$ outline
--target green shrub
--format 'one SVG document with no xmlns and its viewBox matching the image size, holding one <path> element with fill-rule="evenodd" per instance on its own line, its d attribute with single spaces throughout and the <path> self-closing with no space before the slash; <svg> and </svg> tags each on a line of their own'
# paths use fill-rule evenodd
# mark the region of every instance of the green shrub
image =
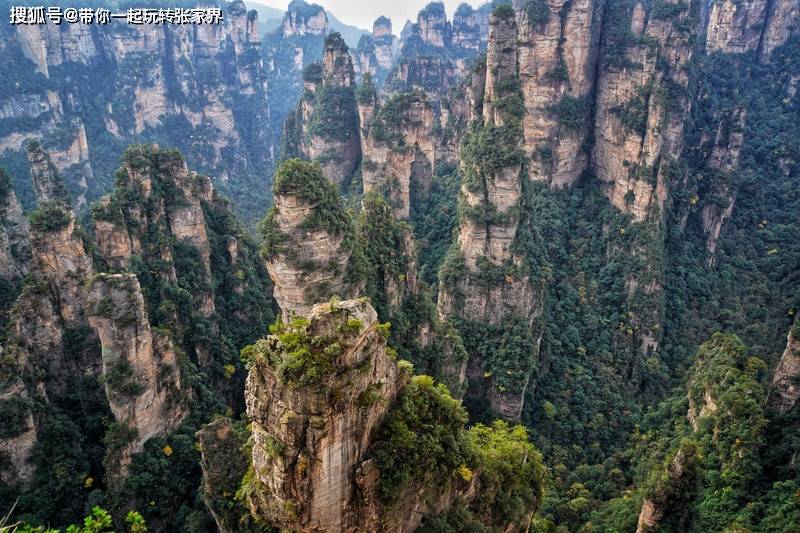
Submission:
<svg viewBox="0 0 800 533">
<path fill-rule="evenodd" d="M 32 228 L 39 232 L 52 232 L 60 230 L 68 226 L 72 220 L 72 216 L 68 208 L 60 203 L 51 201 L 42 203 L 37 210 L 31 213 L 29 217 L 29 222 Z"/>
<path fill-rule="evenodd" d="M 527 0 L 523 6 L 523 10 L 526 15 L 529 25 L 534 26 L 547 22 L 550 17 L 550 9 L 546 0 Z"/>
<path fill-rule="evenodd" d="M 435 384 L 430 376 L 415 376 L 404 390 L 378 430 L 371 451 L 381 472 L 379 494 L 383 500 L 390 503 L 396 501 L 410 483 L 426 480 L 433 482 L 446 480 L 460 465 L 471 462 L 472 458 L 464 429 L 467 419 L 466 412 L 457 400 L 453 399 L 445 386 L 441 384 Z"/>
</svg>

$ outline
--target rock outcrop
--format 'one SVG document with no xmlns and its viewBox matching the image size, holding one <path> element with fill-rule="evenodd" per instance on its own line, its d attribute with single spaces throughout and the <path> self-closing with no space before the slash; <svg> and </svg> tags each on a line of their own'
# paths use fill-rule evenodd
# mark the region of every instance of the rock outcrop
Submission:
<svg viewBox="0 0 800 533">
<path fill-rule="evenodd" d="M 706 47 L 709 52 L 738 53 L 757 50 L 760 44 L 761 36 L 766 20 L 768 2 L 764 0 L 749 0 L 742 2 L 736 2 L 732 0 L 715 0 L 711 4 L 708 16 L 706 35 Z"/>
<path fill-rule="evenodd" d="M 381 87 L 395 61 L 396 57 L 399 53 L 399 39 L 392 34 L 392 25 L 391 20 L 385 17 L 380 17 L 374 21 L 371 35 L 365 35 L 360 38 L 354 56 L 354 63 L 356 74 L 362 76 L 367 73 L 371 75 L 377 85 Z"/>
<path fill-rule="evenodd" d="M 694 474 L 692 470 L 696 448 L 692 445 L 687 444 L 680 447 L 666 469 L 666 476 L 662 477 L 656 487 L 653 488 L 643 502 L 639 515 L 636 532 L 641 533 L 657 530 L 665 515 L 670 512 L 670 499 L 688 490 L 694 480 Z"/>
<path fill-rule="evenodd" d="M 388 201 L 378 193 L 367 193 L 362 200 L 362 210 L 358 220 L 357 236 L 362 245 L 366 261 L 366 281 L 365 291 L 381 320 L 393 324 L 390 342 L 402 357 L 411 361 L 417 370 L 436 377 L 442 381 L 456 397 L 462 397 L 467 356 L 460 338 L 452 326 L 438 316 L 432 293 L 428 286 L 421 282 L 418 275 L 418 259 L 415 241 L 411 226 L 396 219 Z"/>
<path fill-rule="evenodd" d="M 431 2 L 418 13 L 416 23 L 404 28 L 404 33 L 401 37 L 400 56 L 387 78 L 384 90 L 391 94 L 418 89 L 425 91 L 433 98 L 437 99 L 446 95 L 452 87 L 456 86 L 480 51 L 486 35 L 481 26 L 479 15 L 467 6 L 460 6 L 452 23 L 447 20 L 444 4 L 440 2 Z"/>
<path fill-rule="evenodd" d="M 197 434 L 201 453 L 201 463 L 203 471 L 203 483 L 202 488 L 204 500 L 221 533 L 236 533 L 249 530 L 247 520 L 243 518 L 248 512 L 241 502 L 231 503 L 231 498 L 240 487 L 241 481 L 247 472 L 251 459 L 247 454 L 249 433 L 246 429 L 226 418 L 220 418 L 203 427 Z"/>
<path fill-rule="evenodd" d="M 726 117 L 720 121 L 713 143 L 713 147 L 707 165 L 713 171 L 713 190 L 701 211 L 702 228 L 706 236 L 706 248 L 709 254 L 708 265 L 713 266 L 715 262 L 717 244 L 723 225 L 731 215 L 735 204 L 735 196 L 730 184 L 732 172 L 738 168 L 740 154 L 744 139 L 744 130 L 747 112 L 741 107 L 734 110 L 730 117 Z"/>
<path fill-rule="evenodd" d="M 3 481 L 22 490 L 31 481 L 36 467 L 31 461 L 38 437 L 37 421 L 33 414 L 33 397 L 59 396 L 67 391 L 70 373 L 99 371 L 97 361 L 81 353 L 76 353 L 67 358 L 65 354 L 65 338 L 70 331 L 79 331 L 85 324 L 86 288 L 82 281 L 93 275 L 93 265 L 84 247 L 80 229 L 71 210 L 60 202 L 43 202 L 42 206 L 32 215 L 30 231 L 32 261 L 30 267 L 30 273 L 10 314 L 8 338 L 3 347 L 5 359 L 0 377 L 0 390 L 4 411 L 8 408 L 17 427 L 9 429 L 10 433 L 0 438 L 0 454 L 8 454 L 13 468 L 3 475 Z M 91 345 L 93 341 L 90 330 L 83 341 L 86 345 Z"/>
<path fill-rule="evenodd" d="M 269 212 L 263 226 L 267 267 L 274 286 L 274 296 L 283 313 L 284 320 L 288 321 L 292 314 L 306 315 L 314 304 L 325 301 L 334 296 L 345 298 L 356 296 L 362 285 L 354 266 L 354 228 L 345 210 L 337 189 L 323 174 L 318 164 L 294 159 L 283 163 L 276 173 L 273 184 L 274 206 Z"/>
<path fill-rule="evenodd" d="M 176 350 L 170 337 L 153 331 L 150 327 L 139 282 L 135 274 L 99 274 L 92 279 L 87 301 L 89 307 L 88 320 L 99 336 L 102 348 L 103 381 L 110 408 L 117 422 L 130 432 L 131 438 L 109 451 L 114 457 L 115 475 L 124 475 L 134 454 L 141 451 L 145 442 L 151 438 L 164 435 L 176 429 L 188 412 L 188 394 L 181 382 Z"/>
<path fill-rule="evenodd" d="M 0 276 L 8 281 L 21 279 L 27 274 L 31 258 L 28 237 L 28 223 L 11 185 L 10 177 L 4 169 L 0 168 Z"/>
<path fill-rule="evenodd" d="M 217 201 L 216 193 L 208 177 L 189 171 L 186 163 L 177 151 L 162 151 L 155 147 L 142 145 L 129 148 L 123 160 L 123 167 L 118 173 L 117 188 L 113 194 L 102 198 L 93 210 L 98 248 L 110 267 L 123 270 L 128 268 L 134 255 L 151 259 L 156 259 L 161 275 L 172 282 L 176 281 L 174 250 L 168 241 L 151 239 L 153 233 L 171 237 L 196 249 L 207 278 L 211 275 L 209 236 L 203 205 Z M 214 312 L 214 298 L 210 291 L 204 291 L 199 297 L 201 312 L 207 316 Z"/>
<path fill-rule="evenodd" d="M 452 24 L 451 41 L 454 46 L 464 49 L 472 50 L 477 53 L 481 50 L 488 38 L 488 24 L 482 28 L 480 13 L 468 4 L 463 3 L 458 6 L 453 17 Z"/>
<path fill-rule="evenodd" d="M 691 56 L 689 15 L 689 5 L 682 3 L 664 2 L 673 6 L 674 14 L 647 13 L 640 2 L 635 5 L 628 19 L 623 18 L 621 24 L 629 23 L 629 28 L 619 27 L 601 51 L 603 66 L 598 80 L 592 166 L 597 178 L 605 184 L 607 198 L 622 212 L 630 213 L 637 222 L 652 216 L 661 217 L 668 192 L 667 174 L 670 164 L 679 156 L 682 145 L 683 125 L 688 112 L 688 104 L 684 94 L 688 83 L 687 64 Z"/>
<path fill-rule="evenodd" d="M 796 0 L 775 0 L 770 5 L 767 15 L 766 24 L 761 38 L 760 53 L 760 60 L 767 63 L 773 51 L 780 46 L 786 43 L 790 36 L 797 34 L 800 29 L 797 24 L 797 20 L 800 19 L 800 1 Z"/>
<path fill-rule="evenodd" d="M 355 93 L 355 74 L 352 60 L 347 46 L 340 34 L 332 33 L 326 37 L 322 66 L 311 64 L 304 73 L 305 91 L 297 110 L 284 128 L 284 146 L 296 147 L 298 154 L 292 149 L 284 150 L 284 157 L 302 156 L 320 163 L 326 176 L 338 185 L 347 185 L 361 158 L 361 144 L 359 134 L 359 119 Z"/>
<path fill-rule="evenodd" d="M 37 431 L 30 403 L 30 399 L 23 382 L 18 378 L 7 383 L 4 376 L 3 382 L 0 388 L 0 407 L 3 411 L 4 425 L 2 435 L 0 439 L 0 456 L 6 466 L 0 470 L 0 481 L 9 485 L 24 488 L 32 479 L 34 472 L 34 468 L 30 461 L 31 455 L 37 440 Z"/>
<path fill-rule="evenodd" d="M 800 321 L 796 321 L 788 336 L 786 347 L 773 373 L 769 390 L 768 406 L 773 410 L 784 414 L 792 410 L 800 397 L 800 385 L 798 385 L 798 377 L 800 377 Z"/>
<path fill-rule="evenodd" d="M 52 162 L 49 155 L 44 151 L 39 143 L 34 141 L 28 147 L 27 154 L 34 191 L 39 204 L 47 202 L 58 202 L 69 206 L 70 198 L 64 182 L 58 170 Z"/>
<path fill-rule="evenodd" d="M 284 37 L 301 36 L 309 34 L 316 35 L 324 35 L 328 33 L 328 20 L 326 12 L 318 4 L 310 5 L 300 0 L 293 0 L 289 5 L 285 16 L 281 25 L 281 30 Z"/>
<path fill-rule="evenodd" d="M 539 501 L 542 475 L 538 454 L 517 431 L 512 437 L 506 424 L 480 428 L 486 434 L 471 440 L 473 455 L 462 464 L 431 464 L 429 469 L 408 464 L 401 466 L 410 473 L 394 498 L 386 497 L 387 484 L 396 483 L 396 473 L 380 466 L 410 458 L 391 456 L 400 451 L 393 442 L 401 429 L 435 448 L 413 450 L 427 454 L 419 460 L 431 462 L 438 449 L 455 452 L 467 445 L 466 414 L 461 406 L 427 376 L 412 377 L 408 366 L 396 362 L 386 345 L 387 325 L 378 324 L 376 311 L 364 300 L 345 300 L 313 306 L 308 315 L 273 329 L 273 334 L 242 351 L 251 364 L 245 393 L 252 432 L 252 447 L 247 460 L 250 465 L 239 490 L 253 518 L 279 528 L 301 532 L 328 531 L 335 533 L 348 531 L 413 532 L 425 518 L 444 514 L 455 505 L 462 505 L 474 521 L 510 532 L 518 530 L 516 525 L 528 522 Z M 515 466 L 515 482 L 529 483 L 530 495 L 522 498 L 512 520 L 495 513 L 491 502 L 508 491 L 509 477 L 493 477 L 491 486 L 484 486 L 485 457 L 496 458 L 494 432 L 513 448 L 504 450 L 504 459 Z M 236 439 L 228 422 L 215 422 L 201 434 L 206 479 L 223 472 L 218 461 L 226 460 L 210 448 Z M 486 496 L 489 505 L 472 507 L 472 502 Z"/>
<path fill-rule="evenodd" d="M 437 120 L 434 107 L 422 90 L 392 96 L 377 109 L 364 139 L 364 152 L 362 166 L 362 178 L 365 192 L 380 191 L 389 198 L 399 219 L 407 219 L 410 213 L 412 188 L 425 192 L 429 187 L 429 181 L 436 164 L 451 157 L 451 153 L 436 138 L 431 127 Z"/>
<path fill-rule="evenodd" d="M 241 0 L 227 5 L 220 25 L 130 25 L 117 21 L 98 26 L 82 24 L 11 26 L 5 54 L 19 54 L 20 71 L 29 71 L 35 64 L 43 81 L 20 84 L 18 91 L 29 96 L 27 104 L 15 95 L 0 103 L 23 126 L 0 142 L 15 152 L 25 139 L 39 139 L 75 194 L 78 205 L 95 200 L 108 186 L 116 160 L 97 156 L 98 148 L 113 143 L 118 146 L 155 135 L 184 150 L 193 166 L 219 178 L 218 186 L 226 187 L 228 180 L 232 180 L 230 191 L 238 195 L 236 184 L 262 181 L 272 163 L 272 151 L 263 147 L 278 143 L 270 126 L 266 80 L 262 63 L 255 11 L 248 11 Z M 74 74 L 45 79 L 53 70 L 71 68 Z M 57 88 L 43 93 L 41 87 Z M 87 129 L 84 124 L 102 125 Z"/>
<path fill-rule="evenodd" d="M 574 2 L 530 2 L 530 8 L 521 11 L 518 35 L 519 42 L 518 67 L 526 111 L 523 122 L 525 152 L 530 159 L 530 179 L 538 181 L 545 181 L 553 187 L 564 187 L 574 184 L 588 165 L 588 154 L 585 149 L 590 124 L 592 100 L 596 79 L 596 66 L 600 33 L 599 28 L 603 13 L 603 4 L 586 0 Z"/>
<path fill-rule="evenodd" d="M 70 208 L 57 192 L 64 184 L 45 154 L 30 161 L 43 201 L 30 217 L 31 270 L 11 313 L 0 378 L 0 394 L 9 407 L 14 407 L 19 428 L 7 437 L 0 438 L 0 452 L 13 451 L 13 469 L 3 472 L 3 481 L 22 490 L 43 462 L 32 455 L 34 448 L 53 444 L 38 442 L 38 435 L 53 435 L 49 425 L 56 416 L 64 424 L 87 425 L 95 433 L 90 445 L 105 453 L 106 484 L 113 489 L 120 488 L 134 455 L 152 438 L 165 436 L 178 428 L 188 413 L 192 389 L 185 381 L 185 370 L 225 365 L 224 385 L 215 388 L 223 395 L 238 382 L 231 354 L 212 339 L 217 335 L 243 346 L 242 335 L 231 323 L 252 324 L 262 330 L 273 317 L 266 294 L 266 269 L 256 260 L 257 250 L 232 220 L 227 203 L 217 196 L 208 178 L 189 172 L 179 152 L 137 145 L 125 153 L 115 193 L 103 199 L 93 211 L 99 244 L 95 251 Z M 215 309 L 216 291 L 225 295 L 221 309 Z M 74 411 L 75 397 L 81 398 L 80 411 Z M 108 266 L 118 273 L 97 273 Z M 95 417 L 108 419 L 100 427 Z M 213 260 L 215 281 L 210 283 Z M 94 422 L 84 418 L 91 411 Z"/>
<path fill-rule="evenodd" d="M 253 444 L 252 462 L 255 479 L 261 489 L 249 496 L 249 504 L 254 515 L 270 518 L 275 525 L 288 529 L 343 531 L 360 529 L 358 501 L 354 494 L 353 473 L 364 459 L 373 433 L 388 408 L 394 401 L 402 384 L 396 363 L 386 354 L 385 343 L 377 329 L 376 314 L 369 304 L 356 301 L 344 301 L 334 305 L 324 304 L 313 308 L 308 316 L 308 326 L 289 326 L 310 339 L 318 339 L 328 347 L 336 346 L 339 353 L 331 355 L 330 369 L 301 368 L 305 375 L 281 375 L 273 362 L 288 356 L 277 337 L 270 337 L 256 344 L 257 355 L 247 382 L 248 415 L 252 422 Z"/>
<path fill-rule="evenodd" d="M 440 272 L 439 310 L 441 315 L 455 321 L 497 326 L 502 331 L 517 321 L 524 324 L 529 338 L 523 355 L 505 377 L 513 375 L 513 387 L 490 380 L 488 397 L 492 408 L 503 416 L 512 419 L 519 417 L 533 364 L 538 354 L 538 340 L 534 338 L 533 324 L 542 311 L 542 291 L 533 281 L 524 258 L 515 249 L 522 208 L 522 118 L 520 111 L 522 96 L 517 73 L 517 30 L 513 9 L 501 6 L 493 12 L 490 21 L 485 83 L 482 100 L 482 122 L 474 125 L 463 142 L 461 165 L 463 175 L 460 204 L 460 227 L 458 236 Z M 470 357 L 469 378 L 476 383 L 484 376 L 493 376 L 493 370 L 476 345 L 465 342 Z"/>
</svg>

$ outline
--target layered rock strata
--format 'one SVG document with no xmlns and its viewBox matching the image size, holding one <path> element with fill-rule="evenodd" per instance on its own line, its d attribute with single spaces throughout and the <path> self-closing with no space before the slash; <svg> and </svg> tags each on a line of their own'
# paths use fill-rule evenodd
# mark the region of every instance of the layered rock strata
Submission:
<svg viewBox="0 0 800 533">
<path fill-rule="evenodd" d="M 350 266 L 354 248 L 354 229 L 344 208 L 337 189 L 323 174 L 319 165 L 294 159 L 283 163 L 276 174 L 273 186 L 274 206 L 268 214 L 264 225 L 267 268 L 274 285 L 274 296 L 283 313 L 284 321 L 288 321 L 292 314 L 306 315 L 313 305 L 333 297 L 348 298 L 358 294 L 362 285 Z"/>
<path fill-rule="evenodd" d="M 102 369 L 104 385 L 110 408 L 118 424 L 123 424 L 134 435 L 121 448 L 109 451 L 120 461 L 115 465 L 124 476 L 134 454 L 142 450 L 145 442 L 151 438 L 164 435 L 176 429 L 188 412 L 187 393 L 181 382 L 176 350 L 170 337 L 153 331 L 149 323 L 139 282 L 135 274 L 99 274 L 92 279 L 87 301 L 90 306 L 88 320 L 99 336 L 102 349 Z"/>
<path fill-rule="evenodd" d="M 585 148 L 590 125 L 592 101 L 596 78 L 596 66 L 600 35 L 599 29 L 603 13 L 603 4 L 586 0 L 573 2 L 544 3 L 539 10 L 531 8 L 520 11 L 519 33 L 518 66 L 525 106 L 527 112 L 523 120 L 524 146 L 530 161 L 529 175 L 532 180 L 545 181 L 555 188 L 570 186 L 575 183 L 588 164 L 588 154 Z"/>
<path fill-rule="evenodd" d="M 8 36 L 7 54 L 19 54 L 20 69 L 37 69 L 41 80 L 34 85 L 30 76 L 18 87 L 30 101 L 23 102 L 18 94 L 0 102 L 8 117 L 27 125 L 0 141 L 0 146 L 18 151 L 25 139 L 39 139 L 52 156 L 52 162 L 63 173 L 79 205 L 95 199 L 108 185 L 116 162 L 96 155 L 98 146 L 123 145 L 157 133 L 185 151 L 193 166 L 219 178 L 218 185 L 225 185 L 228 179 L 246 183 L 259 179 L 272 164 L 272 152 L 261 148 L 274 143 L 268 108 L 266 79 L 262 63 L 255 11 L 248 11 L 241 0 L 228 4 L 221 25 L 182 26 L 178 25 L 130 25 L 114 22 L 100 26 L 82 24 L 15 26 Z M 59 75 L 65 68 L 75 72 L 69 76 Z M 84 124 L 103 125 L 87 129 Z M 59 90 L 42 91 L 41 86 Z"/>
<path fill-rule="evenodd" d="M 461 164 L 463 174 L 460 204 L 460 226 L 457 240 L 443 266 L 438 306 L 441 315 L 455 320 L 496 325 L 501 329 L 516 319 L 526 324 L 531 336 L 532 326 L 542 310 L 542 289 L 534 284 L 524 259 L 513 248 L 517 239 L 522 206 L 522 119 L 515 107 L 504 103 L 522 98 L 517 73 L 517 29 L 513 11 L 499 8 L 491 15 L 484 90 L 482 96 L 482 123 L 475 124 L 464 143 Z M 489 379 L 487 396 L 492 409 L 508 419 L 520 416 L 533 362 L 538 355 L 538 340 L 531 339 L 530 353 L 524 355 L 524 368 L 512 372 L 517 378 L 513 391 Z M 493 372 L 474 346 L 469 365 L 469 379 L 476 383 Z M 485 156 L 487 145 L 496 143 L 503 154 L 497 157 Z"/>
</svg>

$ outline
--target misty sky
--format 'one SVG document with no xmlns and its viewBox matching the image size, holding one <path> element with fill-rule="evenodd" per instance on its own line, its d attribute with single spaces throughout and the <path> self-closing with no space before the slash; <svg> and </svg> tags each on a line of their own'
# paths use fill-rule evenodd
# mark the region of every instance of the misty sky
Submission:
<svg viewBox="0 0 800 533">
<path fill-rule="evenodd" d="M 380 14 L 389 17 L 392 21 L 394 34 L 399 34 L 407 18 L 415 21 L 417 12 L 425 6 L 431 0 L 305 0 L 309 3 L 317 3 L 332 13 L 343 22 L 354 25 L 371 31 L 373 22 Z M 486 0 L 444 0 L 449 20 L 459 3 L 466 2 L 476 7 L 482 4 Z M 290 0 L 252 0 L 258 3 L 285 10 Z"/>
</svg>

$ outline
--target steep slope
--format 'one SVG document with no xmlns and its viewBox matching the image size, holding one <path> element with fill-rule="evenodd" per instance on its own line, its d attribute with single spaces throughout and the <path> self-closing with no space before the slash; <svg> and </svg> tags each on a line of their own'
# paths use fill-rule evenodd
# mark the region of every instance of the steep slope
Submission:
<svg viewBox="0 0 800 533">
<path fill-rule="evenodd" d="M 360 299 L 316 305 L 307 316 L 273 328 L 273 334 L 245 350 L 251 369 L 247 387 L 248 415 L 252 421 L 252 451 L 245 451 L 250 467 L 239 492 L 253 516 L 275 526 L 301 531 L 413 531 L 425 517 L 441 514 L 444 522 L 453 505 L 464 505 L 472 527 L 489 526 L 492 530 L 517 531 L 525 529 L 541 495 L 541 465 L 522 428 L 510 428 L 504 423 L 465 430 L 466 413 L 444 388 L 426 376 L 410 377 L 410 365 L 396 362 L 386 346 L 387 324 L 378 324 L 373 307 Z M 508 497 L 518 498 L 520 504 L 510 515 L 501 511 L 492 503 Z M 206 438 L 206 450 L 212 442 Z"/>
<path fill-rule="evenodd" d="M 685 386 L 671 398 L 660 405 L 644 429 L 639 442 L 634 442 L 625 459 L 631 461 L 633 476 L 632 496 L 618 496 L 608 501 L 590 520 L 598 527 L 606 527 L 613 524 L 642 532 L 655 530 L 708 531 L 737 527 L 755 530 L 778 530 L 789 528 L 800 512 L 800 507 L 788 496 L 795 482 L 761 485 L 762 466 L 759 454 L 766 450 L 767 420 L 763 406 L 764 389 L 758 384 L 765 366 L 761 359 L 746 356 L 746 348 L 736 336 L 717 334 L 699 348 Z"/>
<path fill-rule="evenodd" d="M 467 350 L 470 354 L 469 375 L 475 394 L 486 395 L 493 410 L 508 418 L 520 418 L 524 395 L 538 356 L 539 337 L 533 324 L 543 311 L 542 288 L 531 271 L 529 262 L 521 253 L 524 236 L 519 227 L 523 208 L 523 190 L 522 115 L 525 111 L 517 71 L 517 28 L 513 10 L 506 5 L 495 9 L 490 18 L 489 40 L 486 64 L 486 82 L 482 104 L 482 117 L 473 123 L 463 141 L 461 159 L 462 183 L 459 210 L 460 227 L 457 241 L 453 244 L 440 272 L 439 312 L 452 319 L 464 338 Z M 482 375 L 486 384 L 479 384 Z"/>
<path fill-rule="evenodd" d="M 94 207 L 97 247 L 83 231 L 63 198 L 45 199 L 65 186 L 44 152 L 32 151 L 32 173 L 43 195 L 39 207 L 30 217 L 31 262 L 29 275 L 11 313 L 9 335 L 4 341 L 2 397 L 14 425 L 5 425 L 0 445 L 4 457 L 0 490 L 2 505 L 16 504 L 20 512 L 53 524 L 69 523 L 82 514 L 90 486 L 101 492 L 112 513 L 122 515 L 134 505 L 143 509 L 151 527 L 166 531 L 186 521 L 168 501 L 145 510 L 141 502 L 168 481 L 176 487 L 173 498 L 191 507 L 200 482 L 197 452 L 186 440 L 213 411 L 243 408 L 242 382 L 237 350 L 273 321 L 265 270 L 254 246 L 206 178 L 189 172 L 179 152 L 135 145 L 125 153 L 115 192 Z M 69 474 L 68 481 L 55 481 L 49 473 L 52 467 Z M 153 464 L 158 457 L 174 457 L 174 466 Z M 192 511 L 203 521 L 206 512 L 201 505 Z M 64 452 L 64 441 L 72 445 Z"/>
<path fill-rule="evenodd" d="M 361 158 L 361 145 L 359 137 L 359 118 L 356 105 L 354 69 L 349 50 L 339 33 L 331 33 L 325 39 L 322 64 L 313 63 L 304 69 L 304 94 L 297 109 L 287 120 L 282 141 L 282 158 L 303 157 L 320 163 L 326 176 L 338 185 L 346 187 Z"/>
<path fill-rule="evenodd" d="M 96 199 L 113 185 L 108 179 L 116 165 L 116 155 L 132 142 L 147 140 L 181 148 L 195 167 L 216 177 L 218 186 L 235 198 L 243 213 L 264 200 L 251 192 L 264 188 L 265 177 L 272 165 L 272 152 L 262 148 L 278 142 L 269 132 L 269 112 L 264 73 L 258 51 L 260 43 L 255 12 L 248 12 L 240 0 L 224 6 L 223 22 L 217 27 L 201 26 L 197 32 L 187 25 L 130 25 L 115 21 L 107 25 L 65 24 L 3 26 L 6 44 L 2 53 L 13 69 L 24 73 L 19 84 L 6 77 L 4 126 L 0 127 L 0 145 L 4 151 L 3 162 L 17 175 L 24 167 L 18 152 L 27 138 L 40 139 L 56 166 L 63 173 L 78 205 Z M 19 188 L 24 206 L 33 203 L 29 188 Z"/>
</svg>

